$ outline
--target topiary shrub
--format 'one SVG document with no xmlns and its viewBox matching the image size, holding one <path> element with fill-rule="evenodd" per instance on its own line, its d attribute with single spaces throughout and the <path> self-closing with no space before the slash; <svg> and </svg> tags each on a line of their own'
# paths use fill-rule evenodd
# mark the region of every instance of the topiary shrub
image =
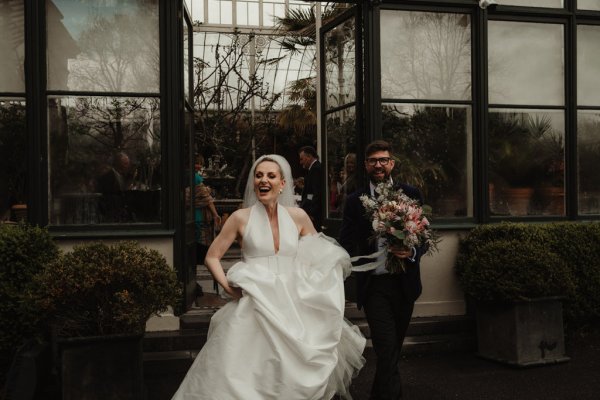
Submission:
<svg viewBox="0 0 600 400">
<path fill-rule="evenodd" d="M 42 312 L 48 315 L 50 324 L 55 327 L 57 335 L 62 337 L 93 336 L 127 333 L 144 333 L 146 321 L 154 314 L 166 310 L 168 306 L 176 304 L 180 299 L 180 286 L 175 273 L 160 253 L 140 246 L 136 242 L 126 241 L 111 246 L 101 243 L 91 243 L 75 247 L 72 252 L 66 253 L 48 267 L 45 272 L 36 277 L 38 304 Z"/>
<path fill-rule="evenodd" d="M 545 229 L 548 236 L 548 244 L 550 248 L 566 261 L 577 289 L 565 304 L 565 312 L 569 321 L 577 325 L 596 324 L 600 321 L 600 224 L 596 222 L 592 223 L 582 223 L 565 222 L 561 223 L 546 224 Z"/>
<path fill-rule="evenodd" d="M 572 296 L 575 286 L 564 260 L 555 253 L 547 250 L 543 243 L 522 241 L 513 239 L 501 239 L 491 241 L 474 248 L 469 257 L 461 259 L 461 281 L 465 294 L 479 301 L 499 303 L 504 303 L 527 299 L 554 296 Z"/>
<path fill-rule="evenodd" d="M 465 237 L 461 239 L 456 264 L 456 270 L 462 287 L 468 299 L 491 302 L 503 302 L 541 296 L 564 296 L 564 312 L 565 322 L 575 328 L 583 326 L 600 324 L 600 223 L 562 222 L 541 224 L 509 223 L 482 225 L 475 228 Z"/>
<path fill-rule="evenodd" d="M 12 352 L 24 339 L 31 338 L 38 335 L 39 331 L 36 325 L 38 320 L 39 312 L 28 300 L 33 278 L 44 270 L 45 266 L 58 258 L 59 251 L 46 229 L 35 227 L 23 223 L 19 224 L 0 224 L 0 352 Z"/>
</svg>

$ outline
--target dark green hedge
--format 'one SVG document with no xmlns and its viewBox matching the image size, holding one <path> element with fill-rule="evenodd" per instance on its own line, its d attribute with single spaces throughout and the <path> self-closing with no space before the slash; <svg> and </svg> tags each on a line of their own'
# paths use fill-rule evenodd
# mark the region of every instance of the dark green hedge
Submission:
<svg viewBox="0 0 600 400">
<path fill-rule="evenodd" d="M 0 224 L 0 351 L 11 351 L 25 339 L 35 336 L 37 331 L 36 325 L 40 312 L 27 301 L 27 294 L 31 290 L 33 277 L 42 271 L 48 264 L 56 259 L 59 253 L 58 249 L 46 230 L 24 224 L 15 225 L 11 224 Z"/>
<path fill-rule="evenodd" d="M 35 277 L 36 291 L 33 297 L 39 308 L 47 319 L 47 323 L 56 327 L 58 335 L 67 337 L 76 336 L 93 336 L 126 333 L 144 333 L 146 321 L 154 314 L 164 310 L 170 305 L 176 304 L 180 299 L 181 293 L 180 284 L 174 271 L 158 251 L 145 248 L 133 241 L 124 241 L 110 245 L 94 242 L 74 247 L 72 251 L 63 254 L 43 272 Z"/>
<path fill-rule="evenodd" d="M 562 222 L 541 224 L 507 223 L 478 226 L 460 241 L 460 247 L 456 268 L 462 287 L 467 297 L 479 301 L 504 302 L 522 299 L 547 296 L 561 296 L 565 297 L 564 308 L 565 321 L 576 325 L 600 322 L 600 223 Z"/>
</svg>

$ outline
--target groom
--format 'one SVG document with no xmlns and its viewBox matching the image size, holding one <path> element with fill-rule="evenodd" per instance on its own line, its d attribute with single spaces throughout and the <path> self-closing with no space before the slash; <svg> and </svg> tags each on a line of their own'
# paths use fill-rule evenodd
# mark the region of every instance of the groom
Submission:
<svg viewBox="0 0 600 400">
<path fill-rule="evenodd" d="M 357 287 L 357 304 L 359 309 L 364 308 L 370 330 L 373 347 L 377 357 L 376 371 L 371 393 L 371 400 L 394 400 L 402 398 L 402 391 L 399 370 L 400 351 L 412 314 L 415 301 L 422 292 L 419 261 L 424 249 L 398 247 L 390 250 L 390 255 L 404 259 L 406 273 L 391 274 L 382 266 L 370 271 L 356 273 Z M 348 196 L 344 210 L 343 221 L 340 233 L 340 243 L 352 256 L 369 255 L 377 251 L 386 244 L 381 240 L 370 240 L 373 230 L 371 222 L 359 198 L 364 193 L 372 197 L 374 189 L 378 183 L 392 181 L 391 174 L 395 164 L 392 155 L 392 149 L 390 144 L 382 140 L 376 140 L 368 145 L 365 150 L 365 167 L 369 180 L 369 184 Z M 395 183 L 394 188 L 403 190 L 406 195 L 422 202 L 421 194 L 415 187 L 400 183 Z M 364 264 L 375 260 L 364 257 L 355 264 Z"/>
</svg>

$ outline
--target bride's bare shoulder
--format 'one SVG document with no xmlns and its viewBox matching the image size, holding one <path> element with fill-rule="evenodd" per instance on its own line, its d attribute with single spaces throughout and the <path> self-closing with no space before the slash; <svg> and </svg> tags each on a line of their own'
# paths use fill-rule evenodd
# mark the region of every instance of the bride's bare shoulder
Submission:
<svg viewBox="0 0 600 400">
<path fill-rule="evenodd" d="M 250 208 L 240 208 L 233 212 L 230 217 L 234 219 L 234 221 L 238 222 L 245 223 L 248 221 L 250 213 Z"/>
</svg>

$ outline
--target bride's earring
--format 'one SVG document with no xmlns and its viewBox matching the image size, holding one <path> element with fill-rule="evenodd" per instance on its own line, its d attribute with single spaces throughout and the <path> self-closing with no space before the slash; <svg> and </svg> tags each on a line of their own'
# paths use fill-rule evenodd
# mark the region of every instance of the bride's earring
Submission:
<svg viewBox="0 0 600 400">
<path fill-rule="evenodd" d="M 283 191 L 281 188 L 279 191 L 279 194 L 282 194 L 283 192 Z"/>
</svg>

